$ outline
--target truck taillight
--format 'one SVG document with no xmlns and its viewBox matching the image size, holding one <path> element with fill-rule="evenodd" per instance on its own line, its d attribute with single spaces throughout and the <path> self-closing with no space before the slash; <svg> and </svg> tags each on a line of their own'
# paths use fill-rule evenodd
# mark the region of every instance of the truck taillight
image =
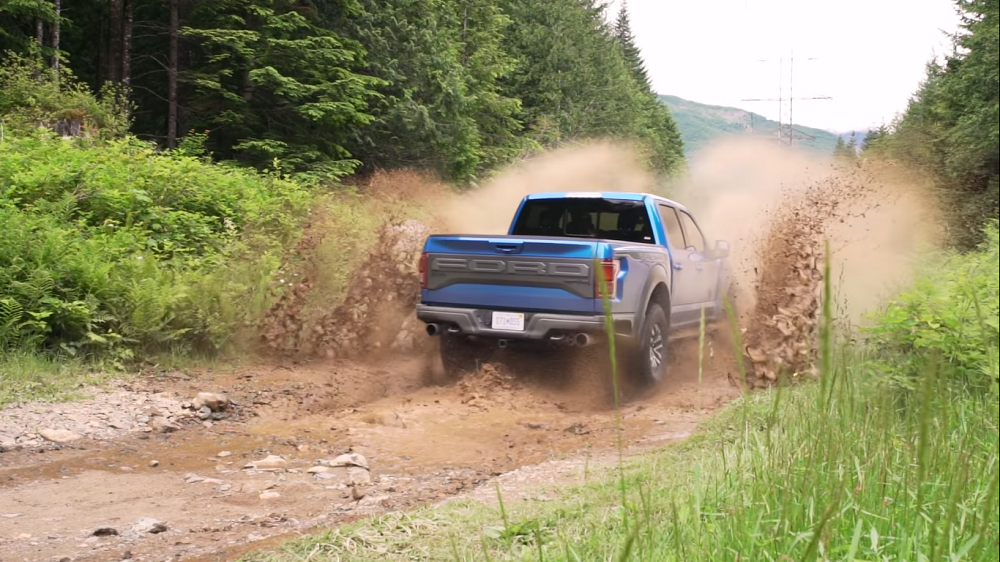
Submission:
<svg viewBox="0 0 1000 562">
<path fill-rule="evenodd" d="M 419 270 L 421 289 L 426 289 L 428 285 L 428 264 L 429 260 L 427 252 L 422 253 L 419 264 Z"/>
<path fill-rule="evenodd" d="M 602 278 L 603 278 L 605 289 L 610 298 L 614 299 L 617 293 L 617 278 L 620 271 L 620 262 L 615 259 L 604 259 L 600 261 L 599 276 L 596 280 L 595 285 L 595 298 L 602 299 Z"/>
</svg>

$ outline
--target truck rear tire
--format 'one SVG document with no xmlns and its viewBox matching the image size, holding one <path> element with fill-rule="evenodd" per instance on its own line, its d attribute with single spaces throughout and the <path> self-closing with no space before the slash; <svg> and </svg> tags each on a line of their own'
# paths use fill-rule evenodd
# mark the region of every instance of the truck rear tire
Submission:
<svg viewBox="0 0 1000 562">
<path fill-rule="evenodd" d="M 658 303 L 651 303 L 648 308 L 640 335 L 635 347 L 634 365 L 641 383 L 650 385 L 657 384 L 663 380 L 668 359 L 668 339 L 670 326 L 669 318 Z"/>
<path fill-rule="evenodd" d="M 475 342 L 462 335 L 445 332 L 440 335 L 439 348 L 445 376 L 450 382 L 456 380 L 463 375 L 475 372 L 480 362 L 486 360 L 487 348 L 479 342 Z"/>
</svg>

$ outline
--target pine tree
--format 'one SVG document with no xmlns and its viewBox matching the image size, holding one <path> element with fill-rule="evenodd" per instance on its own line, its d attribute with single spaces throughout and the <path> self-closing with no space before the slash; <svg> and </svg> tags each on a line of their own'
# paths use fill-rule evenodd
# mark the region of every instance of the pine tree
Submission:
<svg viewBox="0 0 1000 562">
<path fill-rule="evenodd" d="M 287 168 L 336 178 L 352 172 L 359 164 L 344 147 L 352 131 L 372 121 L 366 109 L 377 81 L 356 72 L 364 63 L 360 45 L 318 25 L 317 11 L 292 0 L 219 0 L 199 5 L 190 15 L 191 24 L 180 33 L 192 46 L 192 65 L 181 71 L 181 80 L 188 85 L 184 104 L 193 128 L 212 130 L 211 145 L 216 154 L 257 166 L 267 166 L 279 158 Z"/>
<path fill-rule="evenodd" d="M 637 86 L 647 98 L 642 101 L 644 111 L 647 115 L 639 136 L 645 141 L 650 162 L 656 169 L 667 172 L 674 171 L 684 163 L 683 142 L 678 128 L 668 108 L 662 104 L 653 89 L 641 52 L 637 46 L 632 32 L 627 2 L 623 1 L 613 29 L 616 42 Z"/>
<path fill-rule="evenodd" d="M 363 16 L 343 24 L 354 30 L 350 34 L 366 48 L 368 61 L 366 72 L 385 81 L 378 91 L 380 95 L 371 108 L 375 121 L 357 132 L 350 146 L 367 168 L 416 167 L 434 170 L 449 178 L 465 181 L 509 160 L 520 151 L 523 141 L 517 136 L 521 123 L 518 117 L 519 101 L 501 92 L 499 81 L 513 69 L 514 61 L 502 47 L 503 34 L 510 22 L 493 0 L 428 0 L 420 3 L 409 0 L 362 0 Z"/>
<path fill-rule="evenodd" d="M 638 84 L 651 92 L 652 86 L 640 51 L 636 45 L 633 33 L 632 33 L 627 1 L 623 0 L 614 27 L 614 33 L 626 62 L 630 68 L 634 77 Z"/>
<path fill-rule="evenodd" d="M 835 159 L 842 159 L 846 156 L 847 147 L 845 142 L 841 136 L 838 136 L 837 141 L 835 147 L 833 151 L 833 155 Z"/>
</svg>

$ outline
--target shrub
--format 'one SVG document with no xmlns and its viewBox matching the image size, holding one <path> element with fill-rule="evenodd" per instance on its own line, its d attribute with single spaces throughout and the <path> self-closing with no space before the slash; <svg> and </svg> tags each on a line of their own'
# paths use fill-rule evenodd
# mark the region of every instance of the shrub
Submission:
<svg viewBox="0 0 1000 562">
<path fill-rule="evenodd" d="M 931 355 L 938 355 L 942 361 L 943 374 L 965 380 L 975 385 L 989 385 L 996 391 L 998 376 L 998 354 L 1000 298 L 1000 260 L 998 256 L 998 223 L 994 221 L 985 228 L 985 241 L 976 252 L 949 256 L 931 272 L 920 277 L 912 288 L 898 297 L 879 314 L 878 322 L 868 332 L 879 356 L 877 363 L 899 385 L 909 388 Z"/>
<path fill-rule="evenodd" d="M 80 127 L 80 133 L 86 137 L 106 139 L 118 137 L 126 133 L 130 125 L 130 108 L 124 91 L 106 85 L 97 96 L 92 95 L 88 87 L 76 79 L 65 65 L 58 71 L 49 68 L 39 59 L 7 52 L 0 61 L 0 122 L 6 130 L 4 134 L 31 132 L 38 128 L 54 128 L 59 121 L 72 122 Z"/>
<path fill-rule="evenodd" d="M 157 153 L 153 147 L 130 137 L 99 144 L 79 139 L 62 139 L 49 133 L 11 138 L 0 144 L 0 350 L 41 351 L 126 360 L 137 350 L 148 352 L 178 347 L 216 350 L 228 341 L 231 333 L 264 309 L 264 296 L 283 249 L 296 239 L 299 223 L 311 201 L 310 189 L 276 173 L 261 174 L 245 169 L 213 164 L 183 153 Z"/>
</svg>

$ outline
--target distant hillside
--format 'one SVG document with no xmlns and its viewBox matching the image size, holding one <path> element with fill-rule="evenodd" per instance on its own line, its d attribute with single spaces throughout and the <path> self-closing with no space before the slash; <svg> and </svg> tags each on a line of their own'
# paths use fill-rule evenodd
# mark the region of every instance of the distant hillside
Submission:
<svg viewBox="0 0 1000 562">
<path fill-rule="evenodd" d="M 675 96 L 661 95 L 659 100 L 669 107 L 680 130 L 685 146 L 685 152 L 690 154 L 709 143 L 723 136 L 733 134 L 751 134 L 751 127 L 754 135 L 775 136 L 778 129 L 778 123 L 762 116 L 739 108 L 707 105 L 683 99 Z M 797 141 L 800 146 L 828 153 L 832 152 L 837 142 L 838 134 L 823 130 L 799 125 L 795 126 L 797 133 L 810 137 Z M 864 138 L 864 132 L 859 132 L 857 136 L 859 142 Z M 845 140 L 850 138 L 851 133 L 841 133 Z"/>
</svg>

